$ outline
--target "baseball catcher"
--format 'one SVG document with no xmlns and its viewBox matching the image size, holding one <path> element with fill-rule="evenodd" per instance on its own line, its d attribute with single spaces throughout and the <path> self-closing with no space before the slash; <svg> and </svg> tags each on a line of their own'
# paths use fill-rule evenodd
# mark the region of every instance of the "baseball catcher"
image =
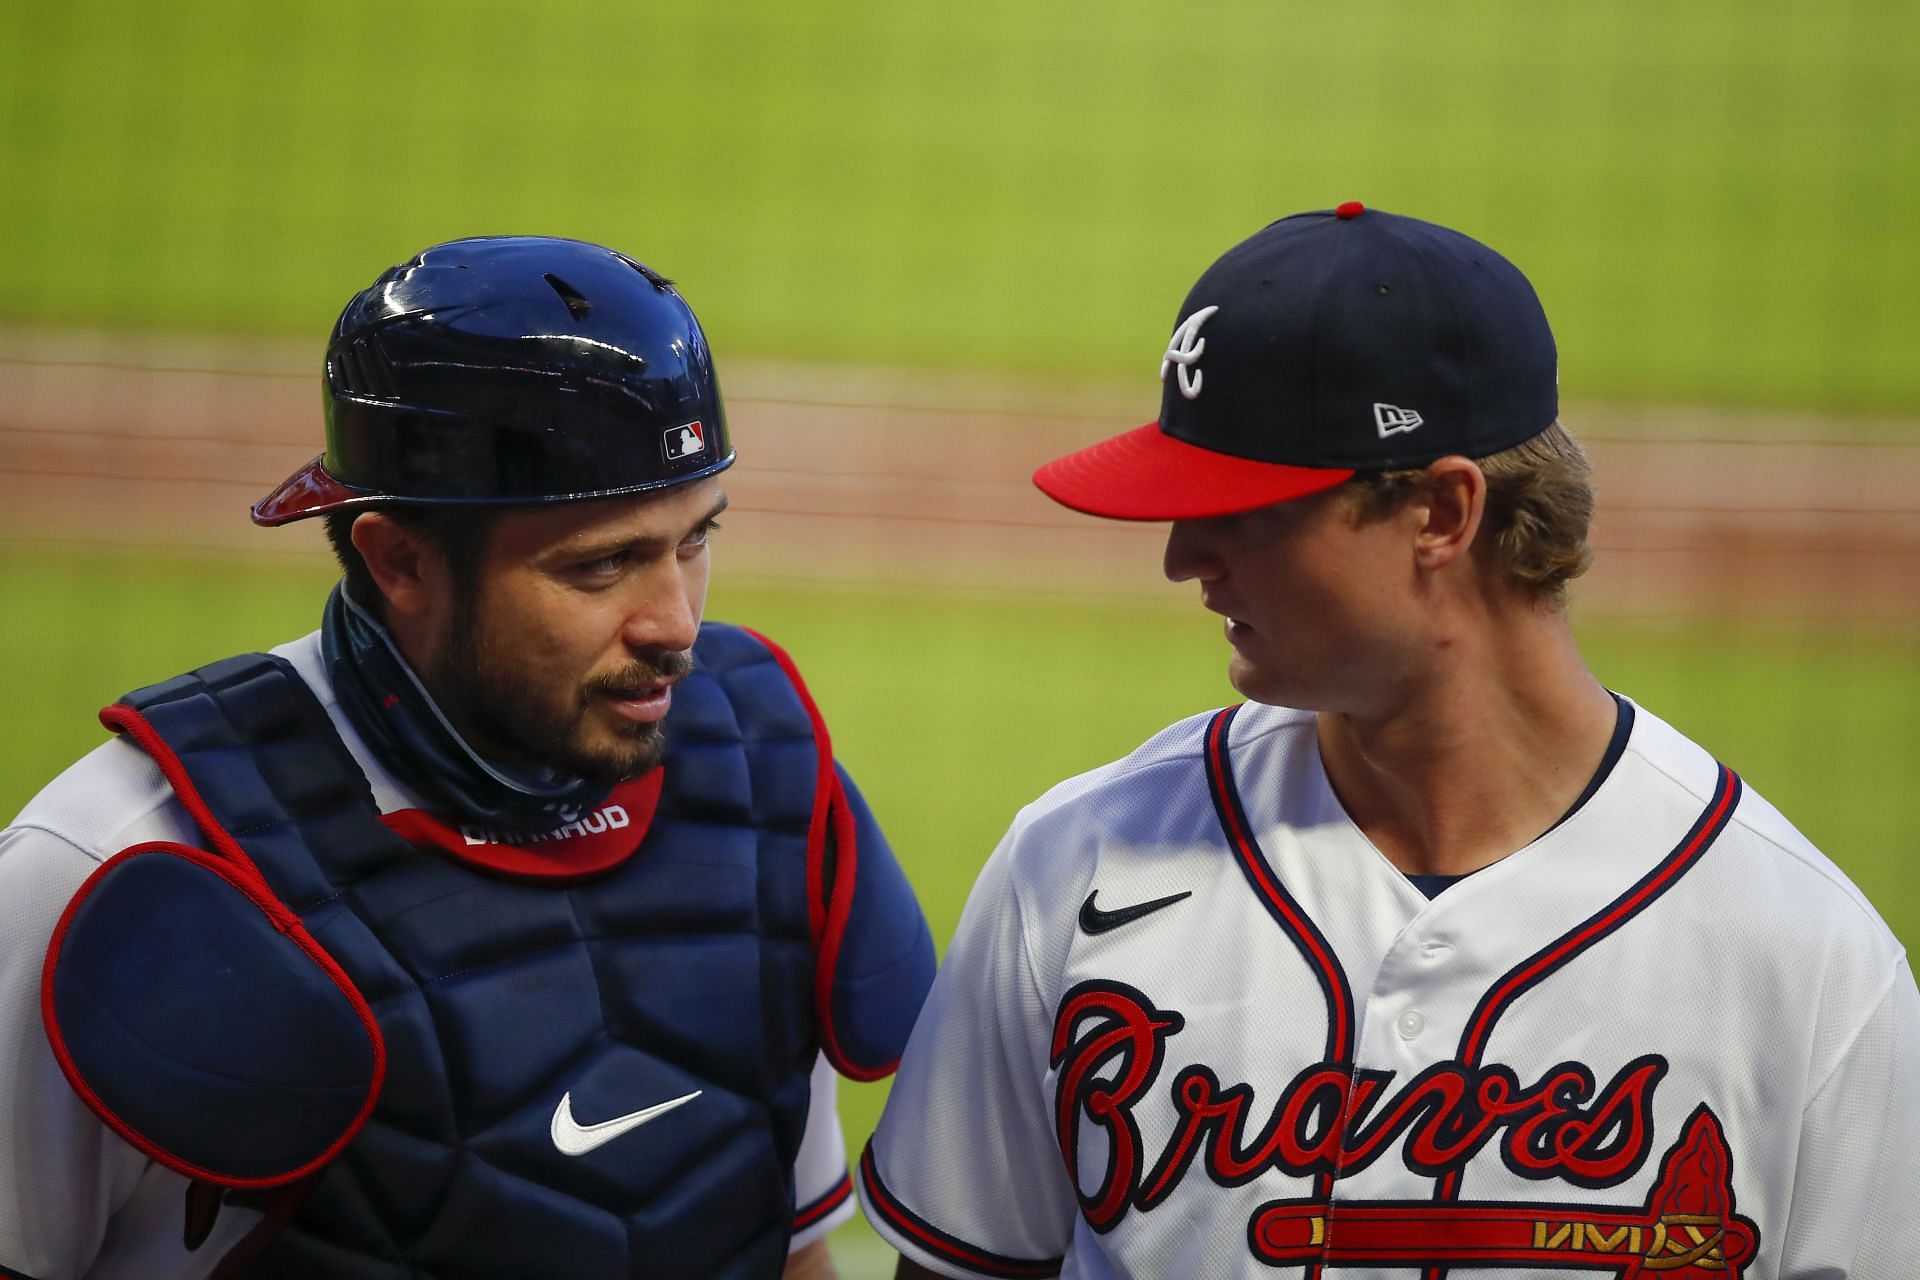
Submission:
<svg viewBox="0 0 1920 1280">
<path fill-rule="evenodd" d="M 761 634 L 701 618 L 732 445 L 709 349 L 692 311 L 669 281 L 624 254 L 573 240 L 506 236 L 440 244 L 387 271 L 345 306 L 325 354 L 326 451 L 252 508 L 262 526 L 322 517 L 345 572 L 314 633 L 266 653 L 235 656 L 130 693 L 100 714 L 111 738 L 52 782 L 0 837 L 0 1043 L 6 1046 L 7 1141 L 0 1153 L 0 1274 L 43 1280 L 301 1276 L 341 1280 L 828 1276 L 822 1233 L 852 1211 L 832 1073 L 870 1080 L 891 1072 L 932 977 L 932 947 L 917 903 L 789 656 Z"/>
</svg>

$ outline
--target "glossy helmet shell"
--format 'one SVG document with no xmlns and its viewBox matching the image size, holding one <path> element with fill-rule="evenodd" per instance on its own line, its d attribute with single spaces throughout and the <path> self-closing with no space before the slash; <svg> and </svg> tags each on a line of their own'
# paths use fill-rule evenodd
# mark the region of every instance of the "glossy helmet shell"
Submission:
<svg viewBox="0 0 1920 1280">
<path fill-rule="evenodd" d="M 703 332 L 690 308 L 669 281 L 627 256 L 588 242 L 542 237 L 484 237 L 439 244 L 388 270 L 349 302 L 335 325 L 325 361 L 326 451 L 252 507 L 256 523 L 276 525 L 334 510 L 379 504 L 529 504 L 629 494 L 676 485 L 724 470 L 734 459 L 715 370 Z"/>
</svg>

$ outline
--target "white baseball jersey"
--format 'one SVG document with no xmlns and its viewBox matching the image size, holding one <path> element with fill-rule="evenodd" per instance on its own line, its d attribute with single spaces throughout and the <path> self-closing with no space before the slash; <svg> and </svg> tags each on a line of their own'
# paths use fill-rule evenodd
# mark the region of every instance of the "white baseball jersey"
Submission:
<svg viewBox="0 0 1920 1280">
<path fill-rule="evenodd" d="M 151 759 L 125 740 L 111 739 L 82 759 L 35 798 L 0 836 L 0 896 L 6 928 L 0 930 L 0 1079 L 7 1105 L 0 1115 L 0 1276 L 18 1272 L 37 1280 L 183 1280 L 205 1276 L 260 1217 L 254 1210 L 223 1206 L 208 1240 L 190 1252 L 183 1243 L 188 1180 L 153 1162 L 100 1123 L 69 1086 L 49 1046 L 40 1015 L 41 971 L 50 936 L 70 897 L 103 860 L 138 841 L 169 840 L 197 846 L 202 838 Z M 835 1105 L 837 1076 L 823 1059 L 815 1064 L 807 1128 L 795 1163 L 797 1223 L 791 1249 L 811 1243 L 851 1217 L 853 1203 Z M 316 633 L 273 651 L 291 663 L 322 702 L 385 813 L 426 806 L 382 767 L 341 713 L 326 675 Z"/>
<path fill-rule="evenodd" d="M 857 1179 L 869 1219 L 901 1253 L 942 1276 L 1199 1277 L 1253 1276 L 1484 1280 L 1608 1277 L 1702 1280 L 1906 1280 L 1920 1274 L 1920 996 L 1902 948 L 1857 889 L 1770 806 L 1699 748 L 1643 710 L 1581 804 L 1532 844 L 1428 898 L 1374 850 L 1328 786 L 1311 714 L 1253 704 L 1175 724 L 1125 759 L 1060 785 L 1022 812 L 980 876 Z"/>
</svg>

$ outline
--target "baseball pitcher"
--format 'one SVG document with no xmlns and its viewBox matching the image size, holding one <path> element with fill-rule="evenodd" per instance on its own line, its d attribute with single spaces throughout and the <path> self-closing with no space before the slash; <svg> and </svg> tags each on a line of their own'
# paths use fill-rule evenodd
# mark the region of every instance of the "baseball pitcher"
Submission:
<svg viewBox="0 0 1920 1280">
<path fill-rule="evenodd" d="M 1338 1280 L 1904 1280 L 1920 1274 L 1920 997 L 1903 949 L 1849 880 L 1729 767 L 1586 670 L 1568 625 L 1563 593 L 1589 561 L 1590 472 L 1558 417 L 1555 345 L 1534 289 L 1501 255 L 1455 231 L 1352 204 L 1274 222 L 1218 259 L 1187 296 L 1162 359 L 1160 420 L 1041 467 L 1036 483 L 1065 506 L 1112 519 L 1171 521 L 1163 568 L 1221 618 L 1240 705 L 1176 723 L 1118 762 L 1061 784 L 1021 812 L 980 876 L 859 1172 L 867 1216 L 902 1255 L 902 1277 L 1278 1277 Z"/>
</svg>

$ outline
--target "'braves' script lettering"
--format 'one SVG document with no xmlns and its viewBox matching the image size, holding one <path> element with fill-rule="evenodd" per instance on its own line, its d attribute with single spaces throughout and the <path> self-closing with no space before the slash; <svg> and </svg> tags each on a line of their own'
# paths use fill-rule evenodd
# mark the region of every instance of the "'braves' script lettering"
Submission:
<svg viewBox="0 0 1920 1280">
<path fill-rule="evenodd" d="M 1394 1072 L 1356 1070 L 1348 1063 L 1317 1063 L 1296 1074 L 1260 1120 L 1250 1084 L 1222 1085 L 1213 1069 L 1197 1064 L 1183 1069 L 1170 1084 L 1177 1125 L 1156 1158 L 1149 1165 L 1133 1110 L 1159 1079 L 1168 1040 L 1185 1026 L 1180 1013 L 1156 1009 L 1143 993 L 1117 982 L 1088 982 L 1071 989 L 1061 1003 L 1052 1036 L 1051 1061 L 1057 1072 L 1056 1133 L 1090 1226 L 1107 1232 L 1132 1208 L 1149 1210 L 1167 1198 L 1197 1160 L 1220 1186 L 1244 1185 L 1271 1168 L 1296 1176 L 1353 1173 L 1399 1143 L 1408 1169 L 1435 1178 L 1461 1168 L 1491 1142 L 1509 1168 L 1530 1180 L 1559 1179 L 1588 1188 L 1616 1185 L 1638 1172 L 1649 1152 L 1653 1092 L 1668 1068 L 1664 1059 L 1652 1054 L 1627 1063 L 1603 1086 L 1583 1063 L 1560 1063 L 1524 1087 L 1511 1067 L 1440 1062 L 1392 1089 Z M 1081 1173 L 1079 1146 L 1083 1119 L 1103 1131 L 1108 1153 L 1091 1190 Z"/>
</svg>

